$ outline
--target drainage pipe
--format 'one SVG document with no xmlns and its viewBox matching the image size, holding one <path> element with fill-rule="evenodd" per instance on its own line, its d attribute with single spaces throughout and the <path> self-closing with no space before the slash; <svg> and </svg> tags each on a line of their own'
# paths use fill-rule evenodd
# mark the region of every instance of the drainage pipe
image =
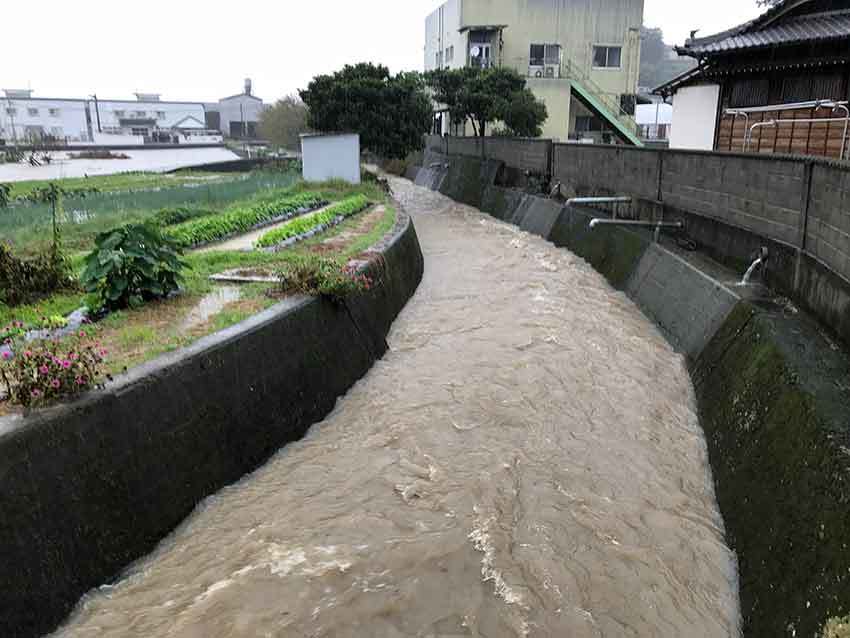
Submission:
<svg viewBox="0 0 850 638">
<path fill-rule="evenodd" d="M 850 110 L 845 102 L 835 102 L 831 103 L 826 103 L 821 106 L 832 106 L 832 111 L 833 115 L 839 109 L 843 109 L 845 113 L 844 126 L 840 155 L 839 159 L 843 160 L 845 155 L 845 150 L 848 127 L 848 123 L 850 123 Z"/>
<path fill-rule="evenodd" d="M 742 146 L 742 151 L 746 151 L 747 133 L 749 125 L 749 113 L 745 111 L 736 110 L 732 109 L 726 109 L 725 114 L 733 116 L 733 121 L 732 125 L 733 129 L 738 116 L 743 116 L 745 121 L 745 132 L 743 141 Z M 732 133 L 730 130 L 730 140 Z"/>
<path fill-rule="evenodd" d="M 565 205 L 569 206 L 575 204 L 604 204 L 608 203 L 613 204 L 621 204 L 619 203 L 631 204 L 634 198 L 627 196 L 601 196 L 599 197 L 577 197 L 568 199 Z M 616 207 L 612 211 L 612 215 L 614 219 L 617 219 Z"/>
<path fill-rule="evenodd" d="M 749 149 L 749 146 L 752 141 L 752 136 L 755 129 L 766 126 L 776 126 L 777 124 L 776 120 L 770 120 L 768 121 L 758 122 L 752 125 L 749 130 L 749 135 L 745 138 L 744 149 L 745 151 Z"/>
</svg>

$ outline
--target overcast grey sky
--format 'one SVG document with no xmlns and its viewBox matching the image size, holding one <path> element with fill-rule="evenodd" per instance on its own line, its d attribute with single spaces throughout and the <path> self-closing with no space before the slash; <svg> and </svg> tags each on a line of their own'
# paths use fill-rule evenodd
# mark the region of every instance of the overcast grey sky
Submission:
<svg viewBox="0 0 850 638">
<path fill-rule="evenodd" d="M 33 88 L 37 97 L 83 97 L 96 91 L 101 97 L 126 98 L 136 91 L 163 93 L 163 99 L 212 100 L 241 91 L 244 77 L 252 77 L 256 94 L 269 102 L 306 85 L 313 75 L 332 71 L 347 63 L 365 60 L 384 63 L 393 70 L 423 68 L 424 17 L 442 3 L 438 0 L 290 0 L 279 2 L 255 0 L 221 3 L 204 0 L 146 0 L 141 5 L 102 0 L 49 0 L 45 3 L 17 0 L 2 3 L 3 43 L 0 53 L 0 88 Z M 667 43 L 681 43 L 691 29 L 699 28 L 702 36 L 734 26 L 761 13 L 753 0 L 645 0 L 645 25 L 663 28 Z"/>
</svg>

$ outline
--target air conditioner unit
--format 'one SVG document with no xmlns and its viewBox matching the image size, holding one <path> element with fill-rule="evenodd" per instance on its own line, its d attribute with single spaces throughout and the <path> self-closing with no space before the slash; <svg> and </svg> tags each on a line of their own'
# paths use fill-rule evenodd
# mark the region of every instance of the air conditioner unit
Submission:
<svg viewBox="0 0 850 638">
<path fill-rule="evenodd" d="M 550 65 L 545 65 L 545 77 L 550 78 L 560 78 L 560 66 L 556 64 Z"/>
<path fill-rule="evenodd" d="M 530 65 L 528 72 L 528 77 L 536 78 L 540 78 L 544 77 L 544 73 L 545 71 L 544 67 L 540 66 Z"/>
</svg>

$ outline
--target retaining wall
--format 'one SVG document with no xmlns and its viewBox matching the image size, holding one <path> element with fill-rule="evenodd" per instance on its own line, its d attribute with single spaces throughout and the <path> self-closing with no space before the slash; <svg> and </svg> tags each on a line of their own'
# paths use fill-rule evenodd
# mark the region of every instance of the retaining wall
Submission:
<svg viewBox="0 0 850 638">
<path fill-rule="evenodd" d="M 626 292 L 661 329 L 676 348 L 687 355 L 697 395 L 728 543 L 738 553 L 744 635 L 771 638 L 782 635 L 816 636 L 828 618 L 850 612 L 850 470 L 850 430 L 846 407 L 850 398 L 850 358 L 805 314 L 788 310 L 787 303 L 727 284 L 740 276 L 696 254 L 686 254 L 671 243 L 654 244 L 649 234 L 613 227 L 588 228 L 593 212 L 570 207 L 481 181 L 479 208 L 571 250 L 588 261 L 615 287 Z M 765 238 L 714 219 L 694 214 L 706 239 L 734 239 L 742 249 Z M 792 265 L 782 276 L 794 281 L 795 250 L 776 240 L 777 250 L 791 251 L 783 259 Z M 798 277 L 835 277 L 822 264 L 820 273 L 811 263 Z M 441 191 L 452 192 L 453 170 L 448 169 Z M 626 153 L 621 165 L 626 166 L 645 150 Z M 704 185 L 710 185 L 719 176 L 705 175 Z M 441 157 L 444 164 L 470 160 Z M 765 189 L 773 178 L 764 177 Z"/>
<path fill-rule="evenodd" d="M 203 339 L 185 350 L 158 359 L 74 403 L 39 412 L 26 418 L 0 420 L 0 635 L 10 638 L 39 636 L 57 626 L 85 592 L 116 577 L 127 565 L 151 551 L 201 500 L 261 465 L 284 444 L 297 439 L 332 409 L 336 401 L 386 350 L 385 337 L 395 317 L 415 291 L 423 273 L 423 261 L 413 224 L 403 214 L 394 234 L 380 248 L 386 258 L 378 286 L 344 306 L 316 298 L 290 299 L 232 328 Z"/>
<path fill-rule="evenodd" d="M 639 208 L 660 212 L 668 218 L 685 219 L 687 234 L 715 259 L 743 273 L 763 245 L 771 249 L 768 283 L 799 303 L 838 335 L 846 344 L 850 344 L 850 164 L 810 157 L 641 148 L 607 145 L 555 144 L 548 140 L 488 138 L 482 143 L 479 139 L 428 136 L 425 143 L 430 152 L 504 162 L 512 185 L 523 183 L 519 177 L 526 171 L 542 173 L 575 189 L 578 195 L 625 194 L 639 199 Z M 550 169 L 540 170 L 542 157 L 550 156 Z"/>
</svg>

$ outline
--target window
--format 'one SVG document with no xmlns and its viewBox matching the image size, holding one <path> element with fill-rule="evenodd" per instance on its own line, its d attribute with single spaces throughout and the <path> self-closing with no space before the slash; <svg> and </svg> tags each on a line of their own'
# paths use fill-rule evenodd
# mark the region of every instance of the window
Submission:
<svg viewBox="0 0 850 638">
<path fill-rule="evenodd" d="M 436 53 L 436 65 L 437 69 L 442 68 L 442 58 L 443 54 L 441 50 Z"/>
<path fill-rule="evenodd" d="M 593 46 L 593 67 L 598 68 L 619 68 L 621 65 L 621 46 Z"/>
<path fill-rule="evenodd" d="M 63 131 L 62 127 L 51 127 L 50 132 L 51 136 L 55 138 L 59 138 L 63 137 Z"/>
<path fill-rule="evenodd" d="M 157 111 L 156 114 L 158 119 L 165 119 L 166 115 L 167 114 L 163 111 Z"/>
<path fill-rule="evenodd" d="M 132 128 L 131 131 L 132 135 L 141 136 L 147 136 L 148 134 L 148 129 L 146 128 Z"/>
<path fill-rule="evenodd" d="M 39 110 L 36 108 L 28 108 L 28 115 L 32 117 L 35 117 L 39 115 Z"/>
<path fill-rule="evenodd" d="M 453 61 L 454 55 L 454 48 L 455 47 L 451 46 L 446 49 L 444 61 L 447 64 Z"/>
<path fill-rule="evenodd" d="M 561 46 L 558 44 L 531 44 L 530 49 L 529 62 L 530 66 L 559 65 L 561 61 Z"/>
<path fill-rule="evenodd" d="M 589 116 L 577 115 L 575 122 L 575 130 L 577 133 L 600 132 L 603 130 L 602 122 L 594 116 Z"/>
<path fill-rule="evenodd" d="M 142 118 L 146 117 L 147 113 L 145 112 L 147 111 L 139 110 L 134 113 L 136 117 Z"/>
<path fill-rule="evenodd" d="M 49 108 L 48 111 L 50 116 L 53 117 L 59 117 L 60 115 L 60 109 L 56 108 Z"/>
<path fill-rule="evenodd" d="M 125 111 L 123 110 L 116 110 L 115 109 L 114 114 L 117 118 L 123 118 L 125 115 Z"/>
<path fill-rule="evenodd" d="M 530 47 L 530 51 L 529 62 L 530 66 L 543 66 L 544 62 L 545 52 L 545 45 L 539 44 L 532 44 Z"/>
<path fill-rule="evenodd" d="M 6 114 L 13 117 L 17 115 L 17 109 L 13 107 L 7 107 L 6 110 Z"/>
</svg>

